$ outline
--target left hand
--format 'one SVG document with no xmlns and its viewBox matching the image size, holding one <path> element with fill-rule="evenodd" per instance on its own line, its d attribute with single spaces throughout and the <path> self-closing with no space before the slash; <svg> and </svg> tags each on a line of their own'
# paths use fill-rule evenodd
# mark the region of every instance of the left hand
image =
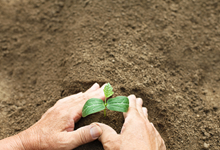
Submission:
<svg viewBox="0 0 220 150">
<path fill-rule="evenodd" d="M 118 150 L 126 150 L 130 149 L 135 150 L 166 150 L 166 147 L 164 141 L 157 130 L 156 129 L 153 125 L 148 119 L 148 115 L 146 107 L 142 107 L 143 101 L 141 98 L 136 98 L 135 94 L 128 97 L 129 101 L 129 107 L 128 112 L 124 113 L 125 122 L 124 123 L 121 132 L 121 134 L 117 134 L 115 130 L 108 126 L 104 124 L 100 123 L 95 123 L 102 128 L 102 134 L 99 138 L 99 139 L 102 143 L 105 150 L 113 150 L 111 149 Z"/>
<path fill-rule="evenodd" d="M 103 91 L 104 85 L 101 89 L 97 83 L 84 93 L 80 93 L 64 98 L 60 100 L 44 114 L 40 120 L 35 124 L 28 129 L 18 134 L 18 135 L 22 142 L 24 149 L 52 149 L 56 150 L 61 149 L 72 149 L 77 147 L 81 145 L 92 141 L 97 139 L 102 133 L 101 128 L 95 124 L 88 125 L 80 128 L 74 131 L 74 127 L 76 122 L 81 118 L 82 114 L 82 109 L 86 101 L 91 98 L 99 98 L 104 100 L 105 96 Z"/>
</svg>

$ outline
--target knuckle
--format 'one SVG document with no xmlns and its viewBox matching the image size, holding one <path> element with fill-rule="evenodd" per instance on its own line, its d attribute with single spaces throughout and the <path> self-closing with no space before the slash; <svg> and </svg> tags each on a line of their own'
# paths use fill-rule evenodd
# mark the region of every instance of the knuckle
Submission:
<svg viewBox="0 0 220 150">
<path fill-rule="evenodd" d="M 143 101 L 142 98 L 136 98 L 136 100 L 140 100 L 142 102 Z"/>
<path fill-rule="evenodd" d="M 162 145 L 165 145 L 165 142 L 162 138 Z"/>
<path fill-rule="evenodd" d="M 60 99 L 56 102 L 54 106 L 56 106 L 56 107 L 61 105 L 65 103 L 67 100 L 68 102 L 69 97 L 64 97 L 66 98 Z"/>
<path fill-rule="evenodd" d="M 54 117 L 55 116 L 60 118 L 61 119 L 66 118 L 68 115 L 68 109 L 66 109 L 63 107 L 56 107 L 54 108 L 48 112 L 46 113 L 52 117 Z"/>
<path fill-rule="evenodd" d="M 156 129 L 155 127 L 157 137 L 161 138 L 160 134 L 159 133 Z"/>
<path fill-rule="evenodd" d="M 54 144 L 50 146 L 54 148 L 52 149 L 57 149 L 57 148 L 61 149 L 65 149 L 66 147 L 66 143 L 70 142 L 65 138 L 58 136 L 60 137 L 54 138 L 54 139 L 52 143 Z M 59 141 L 59 143 L 55 142 L 58 141 Z"/>
<path fill-rule="evenodd" d="M 135 124 L 142 126 L 145 126 L 146 124 L 145 120 L 140 116 L 135 116 L 135 120 Z M 131 118 L 134 122 L 134 117 L 132 118 Z"/>
<path fill-rule="evenodd" d="M 164 145 L 165 144 L 164 140 L 160 137 L 160 141 L 161 145 Z"/>
<path fill-rule="evenodd" d="M 128 112 L 134 115 L 138 115 L 139 114 L 137 108 L 132 106 L 130 106 Z"/>
<path fill-rule="evenodd" d="M 166 148 L 164 140 L 163 139 L 161 140 L 160 149 L 162 150 L 166 150 Z"/>
<path fill-rule="evenodd" d="M 82 130 L 82 128 L 79 132 L 79 139 L 80 141 L 78 142 L 85 144 L 87 140 L 86 136 L 84 135 L 86 135 L 85 130 Z"/>
<path fill-rule="evenodd" d="M 120 149 L 121 141 L 119 139 L 117 140 L 110 138 L 108 138 L 105 143 L 106 144 L 103 144 L 105 150 L 112 150 L 110 149 L 119 150 Z"/>
<path fill-rule="evenodd" d="M 61 99 L 59 100 L 54 104 L 56 105 L 60 105 L 64 99 Z"/>
<path fill-rule="evenodd" d="M 87 95 L 88 94 L 82 94 L 81 97 L 83 100 L 88 100 L 89 99 Z"/>
<path fill-rule="evenodd" d="M 54 107 L 52 107 L 48 109 L 41 117 L 42 118 L 44 118 L 49 115 L 54 111 Z"/>
</svg>

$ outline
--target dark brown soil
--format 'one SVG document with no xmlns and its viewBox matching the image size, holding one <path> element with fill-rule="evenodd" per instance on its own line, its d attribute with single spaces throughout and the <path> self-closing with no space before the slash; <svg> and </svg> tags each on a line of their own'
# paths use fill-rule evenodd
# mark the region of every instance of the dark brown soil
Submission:
<svg viewBox="0 0 220 150">
<path fill-rule="evenodd" d="M 103 83 L 110 82 L 114 88 L 115 96 L 134 94 L 144 99 L 144 105 L 148 108 L 150 121 L 156 126 L 166 143 L 167 149 L 174 150 L 186 150 L 203 149 L 220 150 L 220 144 L 220 11 L 220 0 L 109 0 L 105 1 L 97 0 L 37 0 L 33 1 L 25 0 L 0 0 L 0 135 L 0 139 L 13 135 L 33 125 L 47 109 L 51 107 L 58 99 L 88 89 L 94 82 Z M 103 118 L 103 111 L 80 120 L 78 127 L 97 121 L 106 123 L 119 132 L 124 121 L 121 113 L 108 111 L 108 119 Z M 97 141 L 77 148 L 83 150 L 96 150 L 103 149 L 100 143 Z"/>
</svg>

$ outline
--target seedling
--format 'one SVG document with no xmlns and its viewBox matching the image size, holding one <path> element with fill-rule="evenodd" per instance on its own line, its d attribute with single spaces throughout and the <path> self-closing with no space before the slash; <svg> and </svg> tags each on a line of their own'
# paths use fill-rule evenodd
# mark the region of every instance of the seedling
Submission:
<svg viewBox="0 0 220 150">
<path fill-rule="evenodd" d="M 122 112 L 127 112 L 128 110 L 129 105 L 129 101 L 127 97 L 123 96 L 119 96 L 114 98 L 107 99 L 110 97 L 114 94 L 112 86 L 111 86 L 109 82 L 104 88 L 105 102 L 104 100 L 104 103 L 102 99 L 94 98 L 89 99 L 85 104 L 82 111 L 82 116 L 85 117 L 91 114 L 104 110 L 104 117 L 106 117 L 106 108 L 108 108 L 110 110 Z"/>
</svg>

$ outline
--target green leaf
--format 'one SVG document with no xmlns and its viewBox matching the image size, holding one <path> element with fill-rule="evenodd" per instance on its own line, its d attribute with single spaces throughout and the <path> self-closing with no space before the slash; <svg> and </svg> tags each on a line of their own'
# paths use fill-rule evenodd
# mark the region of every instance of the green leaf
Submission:
<svg viewBox="0 0 220 150">
<path fill-rule="evenodd" d="M 104 90 L 103 90 L 106 98 L 107 98 L 113 95 L 115 93 L 112 91 L 113 89 L 112 87 L 109 82 L 106 86 L 105 84 Z"/>
<path fill-rule="evenodd" d="M 127 112 L 129 107 L 129 99 L 127 97 L 123 96 L 117 96 L 119 97 L 112 98 L 107 101 L 107 108 L 110 110 L 122 112 Z"/>
<path fill-rule="evenodd" d="M 85 104 L 82 111 L 82 117 L 85 117 L 91 114 L 101 111 L 101 110 L 105 109 L 105 107 L 104 103 L 102 99 L 94 98 L 92 98 L 88 100 Z"/>
</svg>

